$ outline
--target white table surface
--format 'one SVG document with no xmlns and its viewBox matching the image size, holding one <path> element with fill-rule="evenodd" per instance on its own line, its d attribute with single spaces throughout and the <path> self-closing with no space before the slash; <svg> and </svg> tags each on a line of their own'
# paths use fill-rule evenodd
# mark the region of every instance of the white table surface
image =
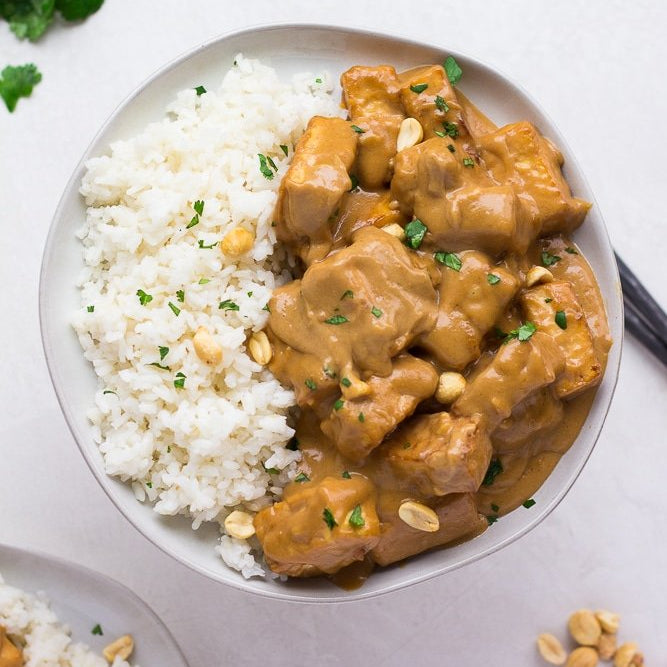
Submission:
<svg viewBox="0 0 667 667">
<path fill-rule="evenodd" d="M 81 26 L 53 28 L 37 45 L 15 41 L 4 23 L 0 25 L 0 66 L 35 61 L 45 76 L 30 100 L 21 100 L 13 116 L 0 107 L 0 406 L 0 541 L 57 554 L 115 577 L 147 600 L 172 630 L 193 667 L 228 665 L 354 665 L 358 664 L 509 667 L 539 665 L 533 638 L 548 628 L 564 637 L 567 613 L 579 607 L 608 607 L 622 614 L 622 637 L 640 642 L 650 667 L 667 662 L 667 584 L 665 511 L 667 507 L 667 373 L 630 336 L 626 337 L 619 386 L 597 449 L 571 493 L 541 526 L 512 546 L 476 564 L 410 589 L 355 604 L 307 606 L 262 599 L 213 583 L 166 556 L 134 530 L 114 508 L 88 470 L 62 418 L 43 359 L 37 314 L 39 262 L 50 221 L 67 179 L 95 132 L 112 110 L 142 80 L 167 60 L 221 33 L 257 24 L 282 21 L 331 23 L 389 31 L 469 53 L 509 74 L 537 98 L 566 136 L 594 189 L 615 246 L 655 296 L 667 305 L 667 237 L 664 202 L 667 99 L 664 74 L 667 57 L 667 4 L 659 0 L 572 0 L 550 3 L 533 0 L 353 3 L 331 1 L 107 0 L 101 11 Z"/>
</svg>

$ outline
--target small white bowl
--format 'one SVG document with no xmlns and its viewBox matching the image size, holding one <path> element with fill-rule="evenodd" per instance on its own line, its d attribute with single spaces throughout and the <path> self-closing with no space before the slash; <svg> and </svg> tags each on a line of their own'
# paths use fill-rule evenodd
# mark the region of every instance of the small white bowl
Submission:
<svg viewBox="0 0 667 667">
<path fill-rule="evenodd" d="M 85 361 L 69 320 L 80 305 L 76 281 L 82 266 L 82 247 L 74 235 L 85 219 L 85 205 L 78 192 L 87 159 L 105 153 L 112 141 L 133 136 L 150 122 L 162 118 L 166 105 L 179 90 L 200 85 L 216 88 L 238 52 L 273 65 L 284 78 L 298 71 L 329 72 L 335 81 L 346 68 L 356 64 L 392 64 L 399 70 L 422 64 L 441 62 L 448 55 L 454 55 L 465 73 L 459 87 L 498 125 L 524 119 L 535 123 L 545 135 L 553 139 L 566 158 L 565 174 L 575 194 L 593 203 L 594 197 L 578 165 L 555 125 L 528 94 L 499 73 L 469 57 L 438 47 L 346 28 L 310 25 L 279 25 L 252 29 L 220 37 L 195 49 L 162 68 L 117 108 L 92 142 L 70 180 L 54 217 L 44 252 L 40 284 L 40 316 L 43 344 L 50 373 L 64 415 L 81 451 L 95 476 L 116 506 L 137 529 L 167 553 L 210 578 L 249 592 L 284 599 L 317 602 L 355 600 L 398 589 L 449 571 L 487 555 L 516 540 L 538 524 L 558 505 L 578 476 L 591 453 L 606 417 L 617 379 L 623 332 L 622 296 L 615 259 L 599 208 L 595 205 L 574 238 L 592 266 L 602 289 L 614 342 L 605 374 L 586 422 L 576 441 L 535 496 L 537 503 L 530 511 L 517 510 L 490 527 L 483 535 L 455 547 L 425 553 L 398 566 L 378 570 L 358 591 L 346 592 L 322 578 L 284 582 L 254 578 L 249 581 L 225 566 L 213 550 L 218 533 L 213 525 L 192 531 L 189 519 L 160 517 L 150 506 L 136 501 L 130 486 L 105 474 L 102 460 L 85 415 L 92 403 L 97 381 L 92 367 Z"/>
</svg>

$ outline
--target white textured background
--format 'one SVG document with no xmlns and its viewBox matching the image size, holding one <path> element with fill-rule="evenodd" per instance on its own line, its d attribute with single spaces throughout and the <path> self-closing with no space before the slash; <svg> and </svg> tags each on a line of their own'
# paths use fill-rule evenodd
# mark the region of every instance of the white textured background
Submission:
<svg viewBox="0 0 667 667">
<path fill-rule="evenodd" d="M 382 665 L 531 667 L 538 664 L 533 637 L 548 628 L 564 636 L 565 615 L 576 607 L 608 607 L 622 613 L 622 637 L 640 642 L 650 667 L 667 664 L 667 528 L 667 373 L 632 338 L 627 336 L 618 390 L 598 447 L 573 490 L 549 519 L 522 540 L 481 562 L 414 588 L 365 602 L 340 606 L 303 606 L 261 599 L 212 583 L 170 559 L 140 536 L 117 512 L 89 473 L 61 416 L 42 355 L 37 314 L 39 264 L 49 223 L 67 179 L 99 126 L 125 96 L 165 61 L 221 33 L 255 24 L 287 21 L 331 23 L 382 30 L 460 50 L 499 68 L 532 93 L 563 131 L 589 180 L 607 222 L 614 245 L 663 305 L 667 303 L 667 225 L 665 208 L 667 125 L 666 61 L 667 5 L 663 0 L 560 0 L 483 0 L 411 2 L 220 0 L 107 0 L 102 9 L 82 26 L 53 28 L 38 44 L 20 43 L 0 24 L 0 66 L 35 61 L 45 77 L 30 100 L 21 100 L 15 114 L 0 112 L 0 542 L 44 550 L 117 577 L 150 603 L 174 633 L 193 667 L 228 665 L 360 665 L 369 661 Z"/>
</svg>

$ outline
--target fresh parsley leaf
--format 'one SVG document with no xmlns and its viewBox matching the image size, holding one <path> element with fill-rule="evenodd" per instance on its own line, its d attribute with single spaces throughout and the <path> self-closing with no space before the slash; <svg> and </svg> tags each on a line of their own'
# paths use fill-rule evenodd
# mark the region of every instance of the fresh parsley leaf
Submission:
<svg viewBox="0 0 667 667">
<path fill-rule="evenodd" d="M 487 522 L 490 527 L 493 524 L 498 521 L 498 516 L 492 515 L 490 516 L 486 516 Z"/>
<path fill-rule="evenodd" d="M 342 399 L 338 399 L 333 403 L 333 408 L 335 411 L 339 411 L 344 405 L 344 400 Z"/>
<path fill-rule="evenodd" d="M 563 330 L 567 330 L 567 318 L 565 312 L 561 310 L 556 312 L 554 319 L 557 325 Z"/>
<path fill-rule="evenodd" d="M 225 300 L 220 303 L 218 309 L 236 311 L 240 310 L 240 306 L 231 300 Z"/>
<path fill-rule="evenodd" d="M 447 113 L 450 109 L 448 105 L 444 99 L 440 95 L 436 95 L 435 100 L 435 104 L 436 108 L 444 113 Z"/>
<path fill-rule="evenodd" d="M 198 215 L 202 215 L 204 210 L 205 202 L 202 200 L 198 200 L 193 203 L 193 208 Z"/>
<path fill-rule="evenodd" d="M 482 485 L 487 486 L 491 486 L 495 480 L 497 476 L 503 472 L 503 467 L 500 459 L 494 458 L 490 462 L 487 471 L 483 480 Z"/>
<path fill-rule="evenodd" d="M 347 298 L 354 298 L 354 294 L 352 290 L 346 290 L 342 295 L 340 300 L 342 301 L 343 300 Z"/>
<path fill-rule="evenodd" d="M 347 471 L 343 471 L 342 476 L 345 479 L 351 479 L 351 474 Z"/>
<path fill-rule="evenodd" d="M 204 285 L 209 283 L 210 281 L 210 279 L 202 277 L 198 282 L 199 285 Z"/>
<path fill-rule="evenodd" d="M 169 366 L 161 364 L 157 362 L 153 362 L 148 364 L 149 366 L 153 366 L 158 368 L 162 370 L 170 371 L 171 369 Z"/>
<path fill-rule="evenodd" d="M 261 309 L 263 310 L 270 313 L 271 312 L 269 304 L 268 303 Z"/>
<path fill-rule="evenodd" d="M 184 291 L 185 290 L 177 290 L 176 293 L 177 300 L 181 303 L 183 303 L 185 298 Z"/>
<path fill-rule="evenodd" d="M 341 384 L 345 387 L 350 387 L 352 383 L 351 382 L 348 377 L 343 377 L 341 380 Z"/>
<path fill-rule="evenodd" d="M 104 633 L 100 624 L 96 624 L 91 630 L 91 634 L 94 635 L 103 636 Z"/>
<path fill-rule="evenodd" d="M 565 250 L 568 254 L 572 254 L 577 255 L 579 254 L 577 250 L 572 247 L 566 247 Z"/>
<path fill-rule="evenodd" d="M 415 218 L 405 226 L 404 230 L 406 238 L 406 245 L 413 249 L 419 249 L 428 230 L 427 226 L 422 223 L 419 219 Z"/>
<path fill-rule="evenodd" d="M 273 160 L 270 156 L 267 156 L 266 159 L 270 167 L 271 167 L 276 173 L 278 169 L 277 166 Z"/>
<path fill-rule="evenodd" d="M 202 85 L 200 85 L 194 88 L 194 89 L 196 92 L 197 96 L 200 96 L 206 93 L 208 93 L 207 92 L 206 88 Z"/>
<path fill-rule="evenodd" d="M 94 312 L 95 308 L 95 306 L 93 305 L 88 305 L 87 308 L 87 312 L 91 313 Z"/>
<path fill-rule="evenodd" d="M 153 300 L 153 296 L 147 293 L 143 289 L 138 289 L 136 293 L 139 299 L 139 301 L 142 306 L 146 306 L 150 302 Z"/>
<path fill-rule="evenodd" d="M 148 488 L 152 488 L 153 485 L 151 481 L 149 481 L 145 482 L 145 483 Z"/>
<path fill-rule="evenodd" d="M 169 307 L 175 315 L 176 316 L 178 317 L 181 311 L 173 302 L 169 301 L 168 304 Z"/>
<path fill-rule="evenodd" d="M 77 21 L 82 20 L 99 10 L 105 0 L 56 0 L 55 7 L 61 14 L 66 21 Z"/>
<path fill-rule="evenodd" d="M 177 372 L 173 383 L 175 388 L 179 388 L 180 389 L 184 388 L 185 380 L 186 380 L 186 376 L 185 374 L 181 372 Z"/>
<path fill-rule="evenodd" d="M 491 273 L 487 274 L 487 280 L 488 284 L 493 285 L 495 285 L 502 281 L 501 280 L 500 277 L 495 274 Z"/>
<path fill-rule="evenodd" d="M 272 180 L 274 177 L 274 173 L 268 165 L 266 156 L 262 154 L 257 154 L 259 159 L 259 167 L 260 171 L 264 177 L 268 180 Z"/>
<path fill-rule="evenodd" d="M 410 85 L 410 90 L 413 92 L 418 94 L 424 91 L 428 88 L 428 84 L 424 83 L 419 83 L 421 84 L 416 84 Z"/>
<path fill-rule="evenodd" d="M 547 303 L 551 303 L 553 300 L 553 298 L 549 297 L 548 297 L 544 299 L 544 302 Z"/>
<path fill-rule="evenodd" d="M 365 521 L 362 514 L 361 505 L 357 504 L 350 515 L 349 520 L 349 524 L 355 528 L 360 528 L 365 525 Z"/>
<path fill-rule="evenodd" d="M 351 129 L 355 132 L 359 134 L 365 133 L 367 131 L 354 124 L 352 126 L 351 124 Z"/>
<path fill-rule="evenodd" d="M 462 76 L 462 71 L 460 67 L 453 56 L 449 55 L 446 59 L 444 63 L 444 68 L 450 82 L 455 85 L 459 82 Z"/>
<path fill-rule="evenodd" d="M 186 229 L 189 229 L 199 224 L 200 220 L 199 214 L 196 213 L 186 227 Z"/>
<path fill-rule="evenodd" d="M 534 499 L 530 498 L 530 499 L 525 500 L 522 504 L 524 508 L 530 508 L 536 504 L 536 502 Z"/>
<path fill-rule="evenodd" d="M 434 255 L 435 260 L 440 263 L 455 271 L 459 272 L 462 266 L 462 262 L 460 258 L 456 253 L 446 252 L 436 252 Z"/>
<path fill-rule="evenodd" d="M 208 245 L 206 245 L 202 239 L 198 239 L 198 247 L 201 249 L 211 249 L 217 245 L 218 243 L 217 241 Z"/>
<path fill-rule="evenodd" d="M 108 390 L 106 390 L 103 391 L 103 395 L 110 394 L 116 395 L 117 397 L 117 393 L 115 391 L 106 389 Z"/>
<path fill-rule="evenodd" d="M 455 139 L 459 134 L 459 132 L 457 124 L 452 122 L 443 122 L 443 126 L 444 128 L 445 134 Z"/>
<path fill-rule="evenodd" d="M 338 525 L 334 518 L 333 514 L 329 508 L 324 508 L 322 516 L 329 529 L 333 529 L 334 527 Z"/>
<path fill-rule="evenodd" d="M 447 135 L 443 132 L 436 130 L 434 130 L 434 133 L 438 136 L 442 138 L 446 137 Z"/>
<path fill-rule="evenodd" d="M 359 412 L 358 416 L 358 420 L 360 423 L 364 423 L 365 421 L 365 416 L 363 412 Z"/>
<path fill-rule="evenodd" d="M 383 311 L 374 306 L 371 308 L 371 312 L 376 318 L 380 318 L 383 314 Z"/>
<path fill-rule="evenodd" d="M 0 74 L 0 97 L 2 97 L 9 112 L 13 112 L 20 98 L 30 96 L 34 87 L 41 81 L 42 76 L 34 64 L 27 64 L 19 66 L 8 66 L 4 68 Z"/>
<path fill-rule="evenodd" d="M 302 483 L 310 481 L 310 479 L 305 473 L 301 472 L 294 478 L 294 481 L 298 483 Z"/>
<path fill-rule="evenodd" d="M 551 266 L 555 264 L 562 259 L 560 256 L 551 254 L 547 251 L 542 251 L 541 256 L 542 262 L 545 267 Z"/>
<path fill-rule="evenodd" d="M 345 323 L 349 321 L 346 317 L 342 315 L 336 314 L 331 317 L 326 319 L 324 322 L 328 324 L 335 325 L 339 325 Z"/>
<path fill-rule="evenodd" d="M 304 383 L 307 388 L 312 391 L 316 390 L 317 386 L 315 382 L 311 378 L 307 378 Z"/>
<path fill-rule="evenodd" d="M 0 0 L 0 16 L 8 21 L 10 29 L 20 39 L 28 39 L 34 43 L 45 31 L 53 19 L 55 7 L 55 0 Z"/>
<path fill-rule="evenodd" d="M 282 150 L 286 157 L 287 155 L 288 157 L 288 146 L 286 145 L 280 145 L 281 150 Z"/>
<path fill-rule="evenodd" d="M 463 158 L 462 162 L 465 167 L 474 167 L 475 163 L 473 159 L 469 157 L 465 157 L 467 158 Z"/>
<path fill-rule="evenodd" d="M 504 343 L 507 343 L 514 339 L 518 339 L 519 341 L 524 342 L 530 339 L 537 329 L 536 325 L 531 322 L 527 322 L 517 328 L 511 331 L 507 334 Z"/>
<path fill-rule="evenodd" d="M 320 84 L 322 83 L 322 79 L 318 77 L 318 78 L 315 79 L 315 83 Z"/>
<path fill-rule="evenodd" d="M 169 347 L 161 346 L 158 347 L 158 348 L 160 356 L 160 362 L 161 360 L 162 362 L 169 352 Z"/>
</svg>

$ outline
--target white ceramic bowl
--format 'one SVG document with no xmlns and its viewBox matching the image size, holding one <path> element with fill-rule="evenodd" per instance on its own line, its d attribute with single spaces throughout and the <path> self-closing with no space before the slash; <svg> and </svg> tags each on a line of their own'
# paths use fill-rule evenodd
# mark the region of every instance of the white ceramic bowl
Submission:
<svg viewBox="0 0 667 667">
<path fill-rule="evenodd" d="M 0 544 L 0 569 L 6 584 L 30 593 L 44 592 L 60 622 L 71 628 L 73 641 L 84 643 L 98 653 L 113 639 L 128 633 L 132 634 L 135 641 L 135 648 L 131 660 L 145 666 L 156 665 L 163 667 L 189 667 L 174 639 L 157 615 L 134 593 L 114 580 L 76 564 L 46 555 Z M 91 630 L 97 623 L 101 625 L 104 635 L 91 635 Z"/>
<path fill-rule="evenodd" d="M 223 36 L 197 48 L 162 68 L 121 104 L 94 139 L 71 178 L 54 217 L 44 253 L 40 287 L 40 314 L 43 342 L 50 373 L 67 422 L 91 470 L 116 506 L 143 534 L 164 551 L 208 577 L 246 591 L 279 598 L 306 601 L 337 601 L 358 599 L 401 588 L 451 570 L 489 554 L 517 539 L 543 520 L 562 499 L 580 473 L 595 444 L 608 410 L 617 378 L 623 331 L 622 299 L 616 264 L 601 213 L 595 205 L 575 237 L 597 275 L 605 301 L 614 342 L 605 376 L 580 436 L 535 496 L 537 503 L 530 511 L 517 511 L 503 518 L 482 535 L 456 547 L 423 554 L 399 566 L 378 570 L 358 591 L 346 592 L 321 579 L 281 582 L 256 578 L 247 580 L 225 566 L 213 550 L 217 534 L 212 525 L 193 532 L 186 518 L 163 518 L 136 500 L 129 486 L 105 474 L 102 458 L 91 436 L 85 413 L 92 403 L 96 380 L 92 367 L 85 361 L 69 320 L 80 304 L 75 281 L 82 266 L 81 246 L 74 235 L 85 219 L 85 204 L 77 192 L 84 172 L 84 161 L 105 152 L 112 141 L 133 136 L 148 123 L 162 117 L 165 106 L 179 90 L 201 84 L 215 89 L 237 53 L 264 60 L 286 77 L 297 71 L 329 71 L 335 80 L 349 65 L 390 63 L 398 69 L 441 61 L 452 53 L 465 72 L 459 86 L 498 125 L 522 119 L 532 121 L 559 146 L 566 159 L 565 174 L 576 196 L 595 201 L 578 165 L 554 124 L 528 95 L 502 75 L 471 58 L 449 50 L 397 38 L 343 28 L 309 25 L 284 25 L 257 28 Z"/>
</svg>

